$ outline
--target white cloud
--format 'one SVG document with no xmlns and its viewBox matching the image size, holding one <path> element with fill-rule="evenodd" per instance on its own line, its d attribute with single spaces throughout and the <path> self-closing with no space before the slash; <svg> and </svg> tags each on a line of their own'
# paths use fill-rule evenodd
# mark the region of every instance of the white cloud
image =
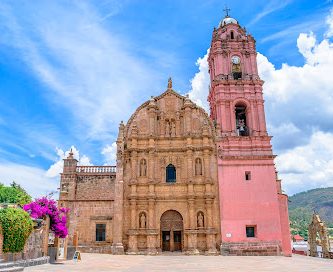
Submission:
<svg viewBox="0 0 333 272">
<path fill-rule="evenodd" d="M 189 95 L 190 99 L 200 106 L 204 108 L 207 111 L 209 111 L 209 106 L 207 100 L 207 96 L 209 88 L 210 82 L 210 77 L 208 71 L 208 63 L 207 61 L 209 53 L 209 49 L 208 49 L 206 54 L 201 58 L 199 57 L 196 63 L 196 64 L 199 68 L 199 72 L 197 72 L 191 80 L 190 80 L 192 88 L 189 93 Z"/>
<path fill-rule="evenodd" d="M 268 113 L 269 131 L 275 136 L 275 141 L 281 152 L 276 161 L 279 170 L 284 181 L 283 186 L 288 193 L 294 193 L 312 188 L 329 186 L 333 186 L 333 162 L 332 158 L 333 152 L 332 144 L 333 138 L 332 120 L 333 114 L 333 94 L 332 90 L 333 80 L 331 73 L 333 65 L 333 45 L 328 38 L 330 34 L 326 35 L 320 42 L 312 31 L 308 33 L 301 33 L 297 40 L 297 46 L 305 61 L 304 66 L 292 66 L 284 63 L 281 68 L 277 69 L 260 53 L 257 58 L 260 77 L 265 80 L 264 89 L 266 101 L 266 109 Z M 333 28 L 333 14 L 332 10 L 326 21 L 328 25 L 328 33 Z"/>
<path fill-rule="evenodd" d="M 104 147 L 101 153 L 105 158 L 105 164 L 108 165 L 114 165 L 116 164 L 116 160 L 117 146 L 115 141 L 112 145 L 108 145 Z"/>
<path fill-rule="evenodd" d="M 80 153 L 78 149 L 77 150 L 73 145 L 69 151 L 68 149 L 65 153 L 62 149 L 56 148 L 58 158 L 57 159 L 54 164 L 52 164 L 46 172 L 45 175 L 50 178 L 58 177 L 59 179 L 59 174 L 62 173 L 63 167 L 63 159 L 67 158 L 70 152 L 71 149 L 73 153 L 74 154 L 74 158 L 78 160 L 78 165 L 84 165 L 89 166 L 93 165 L 90 161 L 89 156 L 88 158 L 85 154 L 81 157 L 80 158 Z"/>
<path fill-rule="evenodd" d="M 312 188 L 333 186 L 333 133 L 325 133 L 318 131 L 319 132 L 314 132 L 308 144 L 296 147 L 278 156 L 276 160 L 277 167 L 283 180 L 283 184 L 286 189 L 287 193 L 294 193 Z"/>
<path fill-rule="evenodd" d="M 288 122 L 289 123 L 284 123 L 279 126 L 274 126 L 276 127 L 270 126 L 269 125 L 269 129 L 272 134 L 272 135 L 277 136 L 275 135 L 286 134 L 289 136 L 294 134 L 300 132 L 300 129 L 297 127 L 292 123 Z"/>
<path fill-rule="evenodd" d="M 326 18 L 326 22 L 329 27 L 325 34 L 325 37 L 328 38 L 332 37 L 333 35 L 333 9 L 331 9 L 330 13 Z"/>
<path fill-rule="evenodd" d="M 34 75 L 54 92 L 44 92 L 46 96 L 54 103 L 64 106 L 75 116 L 79 123 L 72 125 L 79 129 L 80 137 L 97 140 L 103 140 L 115 131 L 120 120 L 127 118 L 135 105 L 141 102 L 138 97 L 132 94 L 148 94 L 151 90 L 151 78 L 155 77 L 158 72 L 148 68 L 149 67 L 141 57 L 134 55 L 135 43 L 127 40 L 111 29 L 107 29 L 103 21 L 118 12 L 120 8 L 118 4 L 112 4 L 109 8 L 108 13 L 103 15 L 94 7 L 87 2 L 71 2 L 64 5 L 60 2 L 45 3 L 41 1 L 35 5 L 9 6 L 4 3 L 0 3 L 0 21 L 4 26 L 4 34 L 0 42 L 19 50 L 23 59 Z M 29 13 L 35 15 L 26 17 L 19 13 Z M 29 23 L 29 28 L 24 27 Z"/>
<path fill-rule="evenodd" d="M 13 180 L 14 181 L 21 185 L 31 196 L 36 197 L 45 196 L 50 193 L 56 192 L 59 185 L 59 177 L 53 178 L 46 176 L 45 170 L 40 168 L 12 163 L 0 163 L 0 182 L 9 185 Z"/>
</svg>

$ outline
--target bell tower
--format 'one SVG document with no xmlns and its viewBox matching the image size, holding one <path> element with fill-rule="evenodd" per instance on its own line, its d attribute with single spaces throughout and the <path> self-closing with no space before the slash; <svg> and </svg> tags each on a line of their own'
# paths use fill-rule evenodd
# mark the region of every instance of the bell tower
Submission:
<svg viewBox="0 0 333 272">
<path fill-rule="evenodd" d="M 258 74 L 255 40 L 235 19 L 229 16 L 229 10 L 226 8 L 226 16 L 213 31 L 210 51 L 208 59 L 210 78 L 210 87 L 208 99 L 210 106 L 210 113 L 218 134 L 217 140 L 218 156 L 218 171 L 220 202 L 221 238 L 221 254 L 226 255 L 231 254 L 241 255 L 245 254 L 262 255 L 291 255 L 287 195 L 282 193 L 280 181 L 277 177 L 271 143 L 271 137 L 267 135 L 264 107 L 264 102 L 262 89 L 263 83 Z"/>
</svg>

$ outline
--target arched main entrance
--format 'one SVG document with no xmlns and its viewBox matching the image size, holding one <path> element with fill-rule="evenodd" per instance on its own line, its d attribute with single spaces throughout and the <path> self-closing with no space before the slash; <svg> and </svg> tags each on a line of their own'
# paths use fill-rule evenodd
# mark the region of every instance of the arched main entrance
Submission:
<svg viewBox="0 0 333 272">
<path fill-rule="evenodd" d="M 161 235 L 161 245 L 162 251 L 181 251 L 183 246 L 183 219 L 180 213 L 174 210 L 168 210 L 162 214 L 160 221 Z"/>
</svg>

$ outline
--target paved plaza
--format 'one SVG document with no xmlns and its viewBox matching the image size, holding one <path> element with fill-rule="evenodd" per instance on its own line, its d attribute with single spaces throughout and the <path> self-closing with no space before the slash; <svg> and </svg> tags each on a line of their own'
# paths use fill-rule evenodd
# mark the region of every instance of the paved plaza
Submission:
<svg viewBox="0 0 333 272">
<path fill-rule="evenodd" d="M 64 271 L 68 272 L 85 271 L 91 272 L 96 271 L 100 272 L 109 271 L 126 271 L 130 272 L 157 271 L 179 272 L 186 271 L 203 271 L 250 272 L 260 272 L 267 271 L 272 272 L 276 271 L 283 272 L 318 272 L 333 271 L 333 260 L 301 256 L 285 257 L 266 257 L 260 256 L 242 257 L 230 256 L 226 257 L 222 256 L 192 256 L 176 255 L 146 256 L 138 255 L 134 256 L 122 255 L 92 254 L 82 254 L 82 261 L 77 262 L 71 261 L 67 261 L 61 264 L 49 264 L 26 268 L 24 272 L 35 271 L 61 272 Z"/>
</svg>

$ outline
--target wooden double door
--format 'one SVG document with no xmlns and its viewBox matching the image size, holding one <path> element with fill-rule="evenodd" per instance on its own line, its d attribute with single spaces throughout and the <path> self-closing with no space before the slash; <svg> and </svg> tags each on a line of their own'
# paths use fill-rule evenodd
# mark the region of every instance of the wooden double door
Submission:
<svg viewBox="0 0 333 272">
<path fill-rule="evenodd" d="M 162 231 L 162 251 L 181 251 L 182 249 L 182 231 Z"/>
<path fill-rule="evenodd" d="M 162 251 L 181 251 L 183 247 L 183 221 L 182 217 L 179 212 L 173 210 L 169 210 L 164 213 L 161 217 L 161 245 Z"/>
</svg>

